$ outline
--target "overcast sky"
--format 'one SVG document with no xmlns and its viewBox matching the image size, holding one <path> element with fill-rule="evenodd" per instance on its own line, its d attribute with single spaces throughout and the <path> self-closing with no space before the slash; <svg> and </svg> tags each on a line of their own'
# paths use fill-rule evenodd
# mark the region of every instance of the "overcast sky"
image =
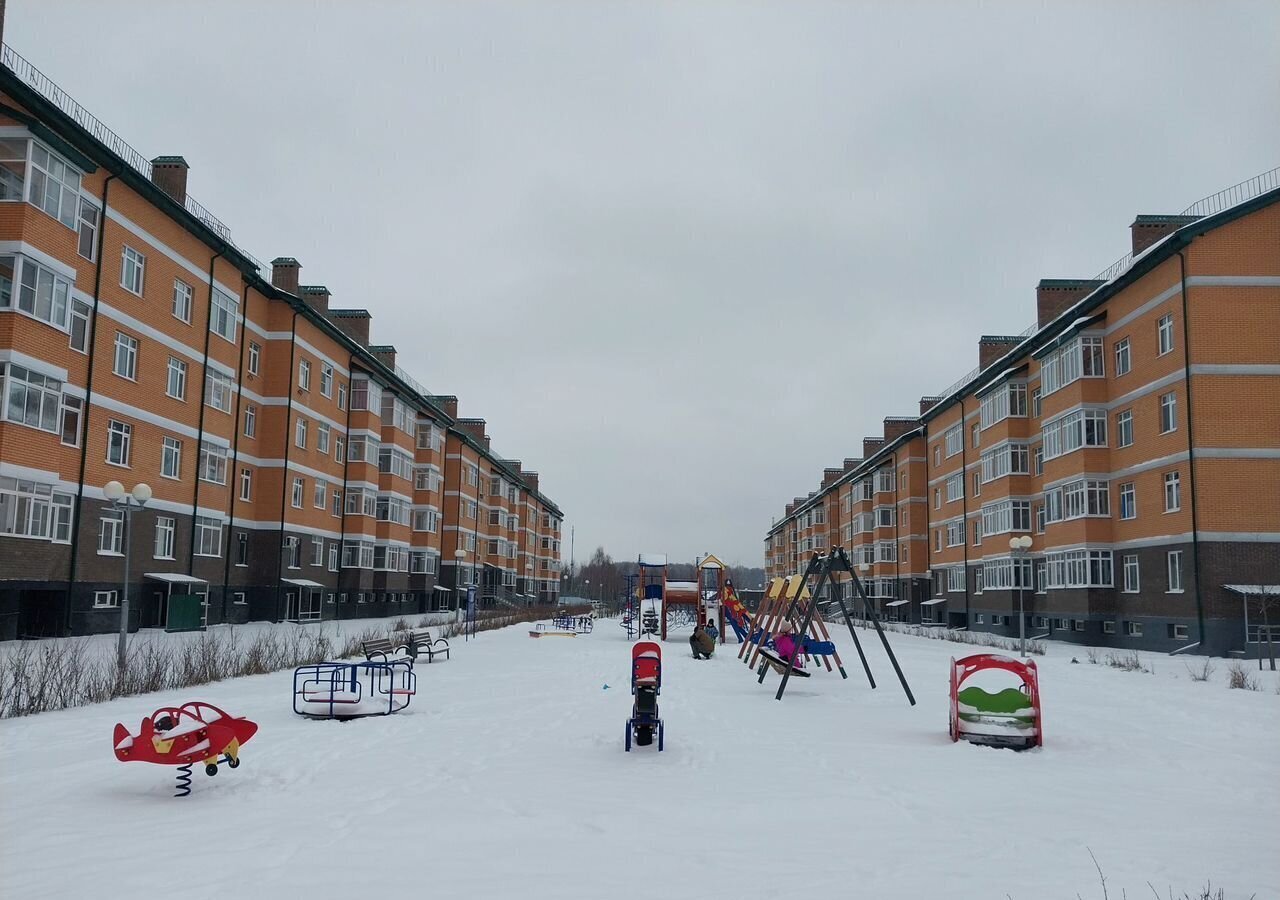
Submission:
<svg viewBox="0 0 1280 900">
<path fill-rule="evenodd" d="M 1053 4 L 631 3 L 350 3 L 9 0 L 4 39 L 147 157 L 181 153 L 191 165 L 189 188 L 256 257 L 297 256 L 305 283 L 326 283 L 338 304 L 370 309 L 373 342 L 396 344 L 401 363 L 435 392 L 459 394 L 461 415 L 487 418 L 496 452 L 525 461 L 574 526 L 579 560 L 601 543 L 618 559 L 658 551 L 681 559 L 705 552 L 759 566 L 770 519 L 880 430 L 883 416 L 905 414 L 976 365 L 980 333 L 1016 333 L 1034 321 L 1034 285 L 1040 277 L 1090 277 L 1124 254 L 1134 214 L 1178 212 L 1201 197 L 1280 164 L 1280 3 Z"/>
</svg>

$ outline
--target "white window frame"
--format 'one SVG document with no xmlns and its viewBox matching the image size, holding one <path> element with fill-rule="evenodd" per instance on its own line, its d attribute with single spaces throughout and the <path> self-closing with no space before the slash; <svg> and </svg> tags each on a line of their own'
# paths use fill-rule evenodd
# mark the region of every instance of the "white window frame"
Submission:
<svg viewBox="0 0 1280 900">
<path fill-rule="evenodd" d="M 261 347 L 257 342 L 250 341 L 248 346 L 247 370 L 249 375 L 255 376 L 259 373 L 261 354 Z"/>
<path fill-rule="evenodd" d="M 1132 353 L 1130 340 L 1127 336 L 1116 341 L 1114 346 L 1115 364 L 1115 372 L 1117 378 L 1129 373 L 1132 367 Z"/>
<path fill-rule="evenodd" d="M 171 309 L 171 313 L 174 318 L 187 324 L 191 324 L 194 295 L 193 287 L 180 279 L 175 279 Z"/>
<path fill-rule="evenodd" d="M 131 424 L 109 419 L 106 455 L 106 462 L 111 465 L 130 469 L 132 428 Z M 119 453 L 113 454 L 113 444 L 118 448 Z M 118 457 L 113 459 L 113 455 Z"/>
<path fill-rule="evenodd" d="M 1171 352 L 1174 348 L 1173 316 L 1171 312 L 1161 317 L 1157 322 L 1158 344 L 1158 356 L 1162 356 Z"/>
<path fill-rule="evenodd" d="M 1164 512 L 1169 513 L 1181 511 L 1181 490 L 1180 471 L 1164 472 L 1163 479 L 1164 501 Z"/>
<path fill-rule="evenodd" d="M 1122 566 L 1123 572 L 1122 593 L 1140 593 L 1140 562 L 1138 554 L 1125 554 L 1122 558 Z"/>
<path fill-rule="evenodd" d="M 145 285 L 145 272 L 146 258 L 144 254 L 127 245 L 122 245 L 120 287 L 142 298 Z"/>
<path fill-rule="evenodd" d="M 298 385 L 300 390 L 309 392 L 311 381 L 311 364 L 309 360 L 305 359 L 299 359 L 298 370 Z"/>
<path fill-rule="evenodd" d="M 1183 593 L 1183 570 L 1182 566 L 1183 550 L 1166 551 L 1166 566 L 1167 586 L 1166 593 Z"/>
<path fill-rule="evenodd" d="M 239 299 L 214 286 L 212 293 L 209 323 L 209 330 L 231 343 L 235 344 L 238 331 Z"/>
<path fill-rule="evenodd" d="M 1177 393 L 1172 391 L 1161 395 L 1159 399 L 1160 407 L 1160 420 L 1161 434 L 1169 434 L 1177 431 Z"/>
<path fill-rule="evenodd" d="M 117 331 L 114 339 L 112 372 L 118 376 L 136 382 L 138 373 L 139 343 L 138 339 L 123 332 Z"/>
<path fill-rule="evenodd" d="M 181 480 L 181 462 L 183 443 L 180 439 L 170 436 L 164 436 L 162 440 L 162 455 L 160 471 L 161 477 L 176 480 Z"/>
<path fill-rule="evenodd" d="M 188 367 L 187 363 L 170 355 L 167 365 L 166 388 L 166 395 L 174 399 L 185 402 L 186 387 Z"/>
<path fill-rule="evenodd" d="M 167 516 L 158 516 L 156 520 L 155 538 L 153 550 L 153 558 L 158 559 L 170 560 L 174 559 L 174 549 L 176 529 L 176 518 Z"/>
</svg>

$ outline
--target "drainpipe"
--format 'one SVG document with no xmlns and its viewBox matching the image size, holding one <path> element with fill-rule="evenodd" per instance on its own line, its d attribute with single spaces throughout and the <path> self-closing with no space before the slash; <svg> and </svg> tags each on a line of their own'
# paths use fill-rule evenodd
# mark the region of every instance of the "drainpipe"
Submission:
<svg viewBox="0 0 1280 900">
<path fill-rule="evenodd" d="M 238 389 L 234 417 L 231 460 L 229 465 L 228 544 L 224 565 L 224 575 L 222 603 L 222 622 L 226 624 L 227 606 L 227 595 L 230 584 L 231 537 L 234 533 L 234 511 L 238 496 L 237 470 L 238 466 L 238 446 L 241 433 L 241 420 L 244 386 L 243 382 L 245 353 L 248 343 L 247 314 L 248 282 L 246 281 L 242 290 L 241 307 L 244 312 L 244 324 L 237 367 L 237 379 Z"/>
<path fill-rule="evenodd" d="M 932 557 L 934 544 L 932 536 L 931 521 L 931 501 L 928 476 L 930 455 L 929 444 L 929 429 L 927 421 L 922 421 L 922 434 L 924 438 L 925 464 L 925 473 L 924 477 L 925 489 L 924 505 L 925 515 L 926 561 L 930 579 L 930 586 L 933 586 L 933 574 Z M 949 609 L 947 608 L 948 628 L 950 624 L 949 615 Z M 929 592 L 929 599 L 934 599 L 933 593 Z"/>
<path fill-rule="evenodd" d="M 219 252 L 209 259 L 209 301 L 204 341 L 202 368 L 202 382 L 200 395 L 198 399 L 199 405 L 198 430 L 196 448 L 196 476 L 194 480 L 191 521 L 191 537 L 189 543 L 187 574 L 194 575 L 194 557 L 196 521 L 198 513 L 198 502 L 200 479 L 200 455 L 203 439 L 206 405 L 204 396 L 207 389 L 209 352 L 211 337 L 212 312 L 214 291 L 214 264 L 223 254 Z"/>
<path fill-rule="evenodd" d="M 283 461 L 280 515 L 279 543 L 277 554 L 277 576 L 275 580 L 275 604 L 276 622 L 284 621 L 280 615 L 281 581 L 283 574 L 283 561 L 282 557 L 286 526 L 285 520 L 288 495 L 291 487 L 288 466 L 291 447 L 293 442 L 290 438 L 289 427 L 292 423 L 292 399 L 294 392 L 293 382 L 296 347 L 296 324 L 298 312 L 295 307 L 291 321 L 290 342 L 290 358 L 287 383 L 286 413 L 284 427 L 284 456 Z"/>
<path fill-rule="evenodd" d="M 343 436 L 343 457 L 342 462 L 343 470 L 342 493 L 339 506 L 340 522 L 339 543 L 339 569 L 337 575 L 338 590 L 341 591 L 343 586 L 343 567 L 341 560 L 344 553 L 346 515 L 345 510 L 347 489 L 349 474 L 349 450 L 351 423 L 352 394 L 351 387 L 352 381 L 351 377 L 354 370 L 354 354 L 350 353 L 348 361 L 348 371 L 345 432 Z"/>
<path fill-rule="evenodd" d="M 971 620 L 970 604 L 971 600 L 968 573 L 969 552 L 968 554 L 969 534 L 967 512 L 967 503 L 969 491 L 967 465 L 967 447 L 970 439 L 965 418 L 964 402 L 963 397 L 959 400 L 961 416 L 960 420 L 962 447 L 962 468 L 961 472 L 962 502 L 962 542 L 964 573 L 966 628 Z"/>
<path fill-rule="evenodd" d="M 1178 250 L 1180 271 L 1184 348 L 1184 374 L 1187 398 L 1187 410 L 1186 414 L 1189 473 L 1189 491 L 1191 514 L 1194 576 L 1193 583 L 1201 653 L 1207 653 L 1209 649 L 1206 643 L 1205 624 L 1201 585 L 1200 542 L 1198 536 L 1198 522 L 1195 481 L 1195 466 L 1192 409 L 1192 378 L 1190 367 L 1189 325 L 1187 283 L 1185 256 L 1182 250 Z"/>
<path fill-rule="evenodd" d="M 92 405 L 96 333 L 100 296 L 104 241 L 106 228 L 110 183 L 118 177 L 112 173 L 103 182 L 102 206 L 97 245 L 97 261 L 95 273 L 92 315 L 87 326 L 86 343 L 89 358 L 82 420 L 80 424 L 80 455 L 76 496 L 71 533 L 70 557 L 66 593 L 65 629 L 68 635 L 72 630 L 72 587 L 76 582 L 81 527 L 83 522 L 83 501 L 90 416 Z"/>
</svg>

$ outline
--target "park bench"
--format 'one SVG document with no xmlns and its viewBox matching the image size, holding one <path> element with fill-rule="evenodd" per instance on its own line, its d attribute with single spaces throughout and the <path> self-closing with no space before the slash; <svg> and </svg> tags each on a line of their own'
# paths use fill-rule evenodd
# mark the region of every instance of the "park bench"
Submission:
<svg viewBox="0 0 1280 900">
<path fill-rule="evenodd" d="M 429 630 L 410 630 L 404 642 L 395 648 L 404 652 L 416 660 L 420 654 L 425 653 L 429 663 L 434 661 L 434 656 L 443 654 L 445 660 L 449 659 L 449 643 L 443 638 L 433 639 Z"/>
<path fill-rule="evenodd" d="M 390 662 L 393 656 L 399 648 L 388 638 L 380 638 L 371 640 L 365 640 L 361 642 L 363 652 L 367 661 L 373 661 L 377 658 L 384 662 Z"/>
</svg>

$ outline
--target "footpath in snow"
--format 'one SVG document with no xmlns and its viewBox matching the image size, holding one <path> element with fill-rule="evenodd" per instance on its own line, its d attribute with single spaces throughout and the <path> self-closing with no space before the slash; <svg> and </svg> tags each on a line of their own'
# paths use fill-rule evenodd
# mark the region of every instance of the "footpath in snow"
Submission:
<svg viewBox="0 0 1280 900">
<path fill-rule="evenodd" d="M 1089 665 L 1082 648 L 1051 644 L 1040 664 L 1046 740 L 1043 749 L 1022 753 L 951 743 L 946 733 L 948 659 L 981 649 L 898 634 L 890 636 L 919 703 L 909 707 L 872 632 L 861 633 L 880 688 L 870 691 L 845 633 L 833 630 L 851 678 L 823 672 L 789 685 L 783 702 L 773 700 L 778 675 L 759 686 L 728 643 L 709 661 L 692 660 L 684 632 L 664 645 L 663 711 L 667 750 L 622 751 L 628 709 L 629 645 L 616 621 L 603 620 L 590 636 L 530 641 L 526 625 L 454 641 L 451 661 L 418 665 L 418 696 L 403 714 L 346 722 L 306 720 L 292 713 L 290 671 L 0 722 L 0 897 L 332 898 L 400 894 L 481 898 L 759 898 L 782 896 L 905 898 L 1102 898 L 1090 848 L 1107 877 L 1109 897 L 1192 892 L 1210 879 L 1231 898 L 1280 898 L 1280 702 L 1273 673 L 1262 673 L 1260 692 L 1226 689 L 1224 660 L 1208 683 L 1192 682 L 1183 659 L 1144 655 L 1154 674 Z M 117 720 L 133 731 L 156 707 L 201 698 L 260 724 L 237 769 L 206 778 L 197 768 L 190 797 L 173 799 L 174 769 L 114 760 L 110 735 Z"/>
</svg>

